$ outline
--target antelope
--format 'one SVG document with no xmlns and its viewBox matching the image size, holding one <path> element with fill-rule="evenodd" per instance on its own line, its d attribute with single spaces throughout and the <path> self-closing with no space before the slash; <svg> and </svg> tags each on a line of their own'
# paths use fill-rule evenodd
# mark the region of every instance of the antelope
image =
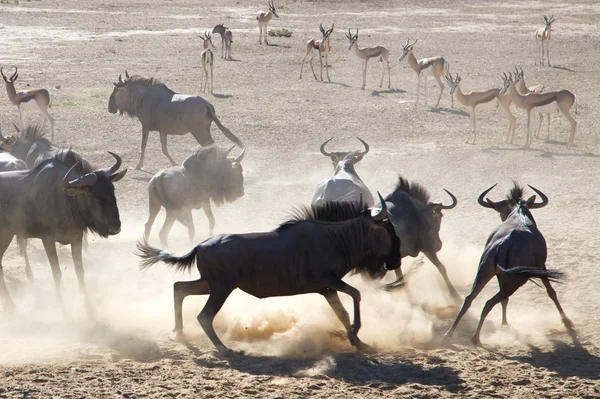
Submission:
<svg viewBox="0 0 600 399">
<path fill-rule="evenodd" d="M 323 81 L 322 71 L 323 73 L 323 58 L 325 58 L 325 67 L 328 81 L 331 81 L 329 76 L 327 67 L 328 63 L 327 58 L 331 50 L 330 41 L 330 36 L 334 29 L 334 25 L 326 31 L 320 23 L 321 39 L 315 38 L 308 41 L 306 45 L 306 53 L 302 61 L 300 79 L 302 79 L 302 74 L 305 60 L 312 51 L 312 55 L 309 61 L 315 80 L 318 80 L 313 67 L 313 59 L 316 53 L 318 53 L 320 62 L 320 80 Z"/>
<path fill-rule="evenodd" d="M 207 92 L 206 91 L 208 84 L 208 69 L 210 69 L 210 73 L 211 87 L 210 92 L 213 93 L 213 86 L 214 82 L 213 75 L 213 62 L 214 54 L 210 47 L 215 48 L 214 44 L 212 42 L 210 33 L 205 32 L 204 37 L 200 36 L 203 41 L 203 49 L 201 53 L 202 66 L 204 71 L 205 82 L 204 83 L 203 92 Z"/>
<path fill-rule="evenodd" d="M 9 100 L 18 107 L 23 128 L 24 130 L 26 126 L 25 124 L 24 113 L 31 110 L 39 110 L 51 124 L 51 141 L 53 141 L 54 131 L 54 120 L 48 112 L 48 108 L 50 108 L 54 98 L 54 95 L 46 89 L 38 88 L 17 92 L 14 83 L 18 77 L 18 70 L 15 65 L 15 72 L 10 78 L 6 78 L 0 66 L 0 72 L 6 84 L 6 88 Z M 44 127 L 47 120 L 44 120 Z"/>
<path fill-rule="evenodd" d="M 554 107 L 558 109 L 567 119 L 571 126 L 571 130 L 567 145 L 567 149 L 573 145 L 577 127 L 577 123 L 570 113 L 572 107 L 576 104 L 577 98 L 573 93 L 567 90 L 554 91 L 550 91 L 537 94 L 536 93 L 520 94 L 515 85 L 517 80 L 513 81 L 512 72 L 507 76 L 504 72 L 505 82 L 500 94 L 508 92 L 513 102 L 518 107 L 526 110 L 528 118 L 527 123 L 527 138 L 525 147 L 529 147 L 530 141 L 531 114 L 533 110 L 537 108 L 536 112 L 546 112 Z"/>
<path fill-rule="evenodd" d="M 516 128 L 516 118 L 510 110 L 511 98 L 503 93 L 501 93 L 501 89 L 495 88 L 479 92 L 471 92 L 464 95 L 459 85 L 461 81 L 461 77 L 457 73 L 454 79 L 449 72 L 445 77 L 450 89 L 450 96 L 456 91 L 456 98 L 461 105 L 466 108 L 471 118 L 473 129 L 473 145 L 476 141 L 476 114 L 478 110 L 494 109 L 499 106 L 505 114 L 509 120 L 509 128 L 506 142 L 513 142 Z M 469 138 L 465 143 L 469 144 Z"/>
<path fill-rule="evenodd" d="M 259 44 L 262 44 L 263 30 L 264 32 L 264 40 L 266 45 L 269 45 L 267 38 L 267 30 L 268 24 L 271 20 L 274 15 L 277 19 L 279 16 L 274 5 L 273 0 L 268 0 L 269 11 L 266 13 L 262 10 L 258 12 L 256 18 L 259 25 Z"/>
<path fill-rule="evenodd" d="M 418 103 L 420 90 L 420 85 L 421 77 L 424 78 L 425 104 L 426 106 L 427 94 L 427 78 L 433 76 L 436 80 L 440 88 L 440 93 L 435 107 L 437 108 L 438 106 L 444 90 L 444 86 L 441 79 L 444 76 L 449 73 L 449 64 L 443 57 L 439 56 L 417 60 L 413 53 L 413 46 L 417 43 L 418 39 L 413 43 L 409 43 L 410 39 L 409 37 L 403 47 L 403 52 L 399 59 L 400 63 L 407 57 L 407 62 L 413 71 L 417 73 L 418 78 L 417 85 L 417 98 L 415 103 L 415 107 Z M 454 107 L 454 97 L 451 95 L 452 107 Z"/>
<path fill-rule="evenodd" d="M 221 58 L 229 60 L 232 60 L 231 53 L 231 45 L 233 41 L 232 38 L 232 31 L 221 23 L 217 25 L 213 28 L 212 34 L 217 33 L 221 35 L 222 43 Z"/>
<path fill-rule="evenodd" d="M 538 94 L 544 92 L 550 91 L 550 88 L 544 85 L 539 85 L 528 87 L 524 80 L 524 73 L 521 67 L 519 71 L 515 66 L 515 77 L 517 89 L 521 94 L 534 93 Z M 538 138 L 541 128 L 543 122 L 544 114 L 546 114 L 548 122 L 547 131 L 547 139 L 549 140 L 550 135 L 550 131 L 551 113 L 555 113 L 559 111 L 557 107 L 543 107 L 539 108 L 536 108 L 532 111 L 539 114 L 539 124 L 537 132 L 535 137 Z M 545 108 L 550 108 L 549 110 Z"/>
<path fill-rule="evenodd" d="M 382 86 L 385 73 L 385 66 L 384 62 L 387 63 L 388 79 L 388 89 L 391 87 L 390 76 L 389 51 L 386 47 L 380 46 L 360 48 L 358 44 L 358 28 L 356 32 L 353 36 L 349 28 L 347 36 L 349 42 L 347 50 L 351 50 L 354 46 L 355 55 L 361 60 L 365 62 L 362 64 L 363 76 L 363 81 L 361 89 L 364 90 L 366 83 L 366 72 L 369 59 L 378 57 L 382 67 L 382 75 L 379 88 L 383 87 Z"/>
<path fill-rule="evenodd" d="M 549 50 L 549 43 L 551 39 L 551 34 L 552 24 L 555 20 L 552 15 L 549 20 L 546 15 L 544 15 L 545 27 L 538 29 L 535 33 L 536 48 L 535 63 L 537 66 L 537 62 L 538 52 L 540 55 L 540 65 L 543 66 L 544 64 L 544 41 L 546 45 L 546 53 L 548 64 L 550 67 Z"/>
</svg>

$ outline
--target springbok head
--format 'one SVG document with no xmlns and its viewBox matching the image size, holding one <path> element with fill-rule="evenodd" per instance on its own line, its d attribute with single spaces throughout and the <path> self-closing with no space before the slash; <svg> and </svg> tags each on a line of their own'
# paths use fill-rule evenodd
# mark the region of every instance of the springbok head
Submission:
<svg viewBox="0 0 600 399">
<path fill-rule="evenodd" d="M 113 93 L 111 95 L 109 99 L 108 112 L 115 114 L 118 110 L 121 114 L 128 108 L 129 102 L 129 87 L 128 82 L 130 77 L 125 70 L 126 80 L 123 80 L 121 74 L 119 74 L 118 80 L 114 85 Z"/>
<path fill-rule="evenodd" d="M 352 163 L 354 164 L 360 162 L 365 155 L 369 152 L 369 145 L 363 140 L 357 137 L 357 139 L 364 145 L 364 150 L 351 151 L 339 152 L 327 152 L 325 149 L 326 145 L 334 138 L 332 137 L 324 142 L 320 147 L 320 152 L 325 156 L 330 158 L 332 162 L 334 169 L 337 167 L 338 163 L 348 156 L 352 154 Z"/>
<path fill-rule="evenodd" d="M 6 77 L 3 72 L 2 68 L 0 66 L 0 73 L 2 76 L 2 77 L 7 84 L 12 84 L 17 80 L 18 76 L 18 70 L 16 66 L 14 66 L 15 70 L 15 71 L 11 77 L 9 78 Z"/>
<path fill-rule="evenodd" d="M 210 47 L 209 46 L 215 49 L 215 47 L 212 41 L 212 39 L 211 34 L 207 31 L 205 31 L 204 36 L 199 36 L 203 41 L 203 46 L 205 49 Z"/>
<path fill-rule="evenodd" d="M 348 50 L 351 50 L 355 43 L 357 42 L 358 38 L 358 29 L 357 27 L 356 32 L 353 36 L 352 34 L 349 27 L 348 34 L 347 32 L 346 36 L 348 39 Z"/>
<path fill-rule="evenodd" d="M 413 47 L 418 41 L 418 39 L 417 39 L 412 43 L 410 43 L 411 38 L 409 37 L 406 42 L 403 46 L 403 50 L 402 54 L 399 58 L 400 63 L 402 61 L 403 61 L 406 56 L 413 51 Z"/>
<path fill-rule="evenodd" d="M 273 2 L 273 0 L 270 0 L 268 1 L 269 11 L 273 13 L 273 15 L 277 18 L 279 18 L 279 16 L 276 10 L 276 8 Z"/>
<path fill-rule="evenodd" d="M 333 23 L 331 28 L 326 30 L 326 29 L 323 28 L 322 24 L 320 24 L 320 32 L 322 33 L 322 37 L 321 42 L 324 43 L 325 43 L 330 36 L 333 31 L 334 27 L 334 25 Z"/>
<path fill-rule="evenodd" d="M 485 196 L 497 185 L 497 183 L 482 192 L 478 198 L 478 203 L 483 207 L 496 210 L 499 214 L 502 221 L 505 221 L 517 205 L 522 200 L 523 194 L 523 187 L 519 186 L 515 181 L 514 185 L 505 199 L 497 202 L 494 202 Z M 536 195 L 534 195 L 525 201 L 525 204 L 528 209 L 535 209 L 545 207 L 548 203 L 548 197 L 542 192 L 530 185 L 528 185 L 534 192 L 540 196 L 541 202 L 536 203 Z"/>
<path fill-rule="evenodd" d="M 544 15 L 545 26 L 544 30 L 547 31 L 549 31 L 551 28 L 552 23 L 556 21 L 555 20 L 552 15 L 549 19 L 548 19 L 546 15 Z"/>
<path fill-rule="evenodd" d="M 499 93 L 502 96 L 506 94 L 506 93 L 509 89 L 511 85 L 514 85 L 518 83 L 518 80 L 522 78 L 523 76 L 519 74 L 515 74 L 515 75 L 514 79 L 512 76 L 512 72 L 509 72 L 508 76 L 505 72 L 500 76 L 503 80 L 503 86 Z"/>
<path fill-rule="evenodd" d="M 461 78 L 457 72 L 456 74 L 456 78 L 452 77 L 451 73 L 448 72 L 444 77 L 450 88 L 450 95 L 454 95 L 453 94 L 455 90 L 459 85 L 461 81 Z"/>
</svg>

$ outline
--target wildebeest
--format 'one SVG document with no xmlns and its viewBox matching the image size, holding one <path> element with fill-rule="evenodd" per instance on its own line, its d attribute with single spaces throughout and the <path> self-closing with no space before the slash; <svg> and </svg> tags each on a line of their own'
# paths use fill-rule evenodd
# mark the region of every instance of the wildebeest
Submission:
<svg viewBox="0 0 600 399">
<path fill-rule="evenodd" d="M 195 260 L 201 276 L 199 280 L 174 283 L 175 315 L 175 330 L 180 336 L 183 330 L 182 305 L 184 298 L 189 295 L 210 295 L 197 319 L 210 339 L 219 351 L 228 351 L 213 329 L 214 317 L 232 291 L 237 288 L 259 298 L 315 293 L 323 295 L 347 331 L 350 342 L 359 349 L 365 346 L 357 336 L 361 324 L 359 303 L 361 298 L 359 291 L 341 280 L 347 273 L 368 270 L 375 273 L 399 267 L 401 260 L 399 240 L 387 215 L 387 208 L 380 195 L 382 203 L 380 210 L 372 214 L 364 205 L 357 203 L 339 203 L 331 202 L 299 210 L 295 218 L 284 223 L 271 232 L 221 235 L 208 239 L 183 256 L 179 257 L 152 247 L 144 242 L 138 243 L 138 256 L 142 257 L 141 266 L 143 270 L 160 261 L 181 270 L 190 270 Z M 339 298 L 338 291 L 352 296 L 354 307 L 354 323 L 350 325 L 350 319 Z M 313 220 L 318 213 L 346 214 L 344 222 L 330 223 Z"/>
<path fill-rule="evenodd" d="M 390 217 L 395 228 L 396 233 L 400 238 L 402 244 L 401 249 L 402 256 L 416 257 L 421 251 L 437 267 L 445 282 L 451 295 L 455 301 L 460 302 L 461 298 L 448 278 L 445 266 L 438 258 L 436 253 L 441 250 L 442 244 L 439 234 L 442 218 L 442 210 L 453 209 L 457 204 L 457 199 L 452 193 L 445 189 L 443 190 L 452 198 L 452 204 L 446 205 L 430 201 L 430 195 L 426 188 L 415 182 L 410 183 L 400 175 L 396 187 L 385 199 Z M 388 284 L 389 289 L 403 284 L 403 276 L 401 268 L 395 270 L 397 279 L 394 283 Z"/>
<path fill-rule="evenodd" d="M 334 176 L 319 183 L 316 189 L 312 200 L 312 204 L 321 204 L 330 201 L 335 201 L 356 202 L 361 200 L 369 206 L 374 206 L 374 200 L 370 191 L 358 175 L 354 168 L 355 164 L 361 161 L 364 156 L 369 152 L 369 146 L 363 139 L 356 138 L 364 144 L 364 150 L 351 151 L 345 152 L 326 152 L 325 147 L 333 138 L 326 141 L 320 146 L 321 153 L 331 159 L 334 169 Z"/>
<path fill-rule="evenodd" d="M 555 291 L 549 281 L 558 280 L 564 276 L 563 272 L 546 269 L 547 249 L 545 240 L 542 234 L 538 229 L 530 209 L 539 208 L 548 205 L 548 199 L 542 192 L 529 185 L 542 199 L 542 203 L 535 203 L 536 195 L 532 196 L 527 201 L 523 200 L 523 188 L 515 184 L 506 200 L 495 203 L 489 200 L 485 205 L 481 200 L 495 185 L 484 191 L 480 197 L 480 204 L 497 210 L 504 221 L 492 231 L 487 240 L 471 292 L 467 296 L 452 326 L 445 335 L 446 339 L 451 337 L 460 320 L 469 308 L 472 302 L 490 280 L 496 275 L 500 289 L 496 295 L 487 301 L 483 309 L 479 323 L 471 340 L 476 344 L 480 344 L 479 334 L 484 321 L 487 315 L 497 303 L 502 303 L 502 325 L 507 325 L 506 312 L 509 297 L 530 279 L 537 278 L 541 279 L 549 296 L 557 307 L 565 327 L 573 333 L 573 325 L 564 312 L 559 302 Z M 503 216 L 505 209 L 509 210 L 507 216 Z"/>
<path fill-rule="evenodd" d="M 0 173 L 0 257 L 0 294 L 7 310 L 15 307 L 6 287 L 2 273 L 1 258 L 15 235 L 24 238 L 41 238 L 51 266 L 58 297 L 60 298 L 60 285 L 61 275 L 55 243 L 70 244 L 76 273 L 81 291 L 85 291 L 82 255 L 82 239 L 84 230 L 89 230 L 103 237 L 119 234 L 121 225 L 113 184 L 125 175 L 126 170 L 116 173 L 121 164 L 121 157 L 112 153 L 117 162 L 109 168 L 96 170 L 79 155 L 70 150 L 63 150 L 36 165 L 34 169 Z"/>
<path fill-rule="evenodd" d="M 186 159 L 181 166 L 173 167 L 159 171 L 151 180 L 148 187 L 149 199 L 149 217 L 145 227 L 144 238 L 146 242 L 150 234 L 152 225 L 162 206 L 166 209 L 166 220 L 159 234 L 162 247 L 166 247 L 169 232 L 175 220 L 180 220 L 188 229 L 190 243 L 194 238 L 195 232 L 191 210 L 196 209 L 203 209 L 209 221 L 209 235 L 213 236 L 215 221 L 211 208 L 210 199 L 217 206 L 226 201 L 230 203 L 244 195 L 242 160 L 245 154 L 245 149 L 233 160 L 227 158 L 228 153 L 235 147 L 225 151 L 215 146 L 209 146 L 201 149 Z"/>
<path fill-rule="evenodd" d="M 190 132 L 201 146 L 207 146 L 215 143 L 209 131 L 213 120 L 227 138 L 243 149 L 243 143 L 220 122 L 216 115 L 214 106 L 202 97 L 177 94 L 162 83 L 153 78 L 148 78 L 135 75 L 130 77 L 125 71 L 127 80 L 123 81 L 120 74 L 109 100 L 108 111 L 113 114 L 118 112 L 127 114 L 131 117 L 137 117 L 142 124 L 142 139 L 140 160 L 136 168 L 140 170 L 143 166 L 146 146 L 150 131 L 158 131 L 160 135 L 162 151 L 174 167 L 176 164 L 169 154 L 167 148 L 167 135 L 182 135 Z"/>
<path fill-rule="evenodd" d="M 0 132 L 0 140 L 2 143 L 2 147 L 12 155 L 26 163 L 27 168 L 31 169 L 36 164 L 60 151 L 60 149 L 54 146 L 45 138 L 45 134 L 42 127 L 35 125 L 28 125 L 25 129 L 21 130 L 15 125 L 17 132 L 17 136 L 4 137 Z"/>
</svg>

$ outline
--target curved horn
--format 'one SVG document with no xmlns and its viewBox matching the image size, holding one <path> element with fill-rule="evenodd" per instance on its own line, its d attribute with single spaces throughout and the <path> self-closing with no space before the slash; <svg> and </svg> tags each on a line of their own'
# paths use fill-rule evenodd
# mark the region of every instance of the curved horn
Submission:
<svg viewBox="0 0 600 399">
<path fill-rule="evenodd" d="M 95 184 L 97 180 L 97 175 L 94 173 L 89 173 L 76 179 L 72 181 L 69 181 L 69 176 L 74 169 L 80 164 L 79 160 L 75 165 L 73 165 L 65 175 L 63 179 L 63 189 L 64 191 L 75 188 L 80 188 L 86 186 L 91 186 Z"/>
<path fill-rule="evenodd" d="M 407 37 L 407 40 L 404 46 L 404 47 L 408 46 L 410 40 L 410 36 L 408 39 Z"/>
<path fill-rule="evenodd" d="M 14 65 L 15 71 L 13 75 L 11 76 L 9 80 L 13 81 L 12 80 L 16 77 L 18 73 L 18 69 L 16 65 Z"/>
<path fill-rule="evenodd" d="M 377 221 L 381 221 L 385 219 L 387 216 L 387 205 L 384 200 L 380 193 L 378 191 L 378 196 L 380 200 L 381 207 L 380 211 L 376 214 L 371 216 L 373 219 Z"/>
<path fill-rule="evenodd" d="M 0 68 L 0 73 L 4 80 L 7 81 L 7 79 L 3 72 L 3 68 L 1 66 Z"/>
<path fill-rule="evenodd" d="M 449 191 L 445 189 L 443 189 L 451 198 L 453 202 L 449 205 L 445 205 L 441 204 L 441 208 L 444 209 L 452 209 L 456 206 L 458 202 L 456 197 Z"/>
<path fill-rule="evenodd" d="M 320 147 L 320 151 L 323 155 L 328 157 L 331 156 L 331 153 L 327 153 L 325 150 L 325 146 L 335 137 L 332 137 L 324 142 Z"/>
<path fill-rule="evenodd" d="M 492 205 L 485 201 L 484 202 L 484 197 L 499 183 L 496 183 L 481 193 L 479 197 L 478 198 L 478 202 L 481 206 L 486 208 L 490 208 L 494 209 Z"/>
<path fill-rule="evenodd" d="M 319 28 L 321 32 L 324 32 L 324 29 L 321 22 Z"/>
<path fill-rule="evenodd" d="M 105 173 L 109 176 L 116 172 L 120 167 L 122 163 L 122 160 L 120 156 L 112 152 L 108 151 L 108 153 L 112 155 L 116 160 L 115 164 L 109 168 L 101 169 L 100 171 Z"/>
<path fill-rule="evenodd" d="M 417 39 L 410 45 L 414 46 L 418 41 L 418 39 Z"/>
<path fill-rule="evenodd" d="M 332 26 L 330 30 L 333 31 L 334 27 L 334 23 L 332 23 Z"/>
<path fill-rule="evenodd" d="M 243 147 L 241 152 L 238 156 L 233 162 L 236 163 L 241 163 L 245 155 L 246 150 L 245 147 Z"/>
<path fill-rule="evenodd" d="M 366 155 L 369 151 L 370 147 L 369 146 L 365 141 L 358 137 L 355 137 L 362 143 L 364 147 L 363 155 Z"/>
<path fill-rule="evenodd" d="M 348 33 L 347 37 L 350 39 L 352 35 L 351 32 L 350 28 L 348 29 Z"/>
<path fill-rule="evenodd" d="M 530 185 L 527 186 L 529 187 L 539 195 L 541 199 L 541 203 L 535 203 L 529 208 L 531 209 L 535 209 L 544 207 L 549 204 L 548 203 L 549 201 L 547 196 L 540 191 L 534 187 Z"/>
<path fill-rule="evenodd" d="M 227 157 L 229 153 L 233 150 L 233 147 L 234 149 L 236 145 L 234 143 L 234 145 L 230 147 L 230 148 L 226 150 L 224 154 L 225 156 L 226 157 Z"/>
</svg>

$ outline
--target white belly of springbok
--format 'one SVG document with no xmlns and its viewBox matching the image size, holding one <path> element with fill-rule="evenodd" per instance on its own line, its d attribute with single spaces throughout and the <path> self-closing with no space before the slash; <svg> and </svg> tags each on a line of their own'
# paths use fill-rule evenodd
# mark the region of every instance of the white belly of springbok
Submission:
<svg viewBox="0 0 600 399">
<path fill-rule="evenodd" d="M 550 103 L 543 106 L 533 108 L 532 111 L 533 114 L 542 114 L 557 113 L 560 111 L 556 102 L 556 101 Z"/>
</svg>

